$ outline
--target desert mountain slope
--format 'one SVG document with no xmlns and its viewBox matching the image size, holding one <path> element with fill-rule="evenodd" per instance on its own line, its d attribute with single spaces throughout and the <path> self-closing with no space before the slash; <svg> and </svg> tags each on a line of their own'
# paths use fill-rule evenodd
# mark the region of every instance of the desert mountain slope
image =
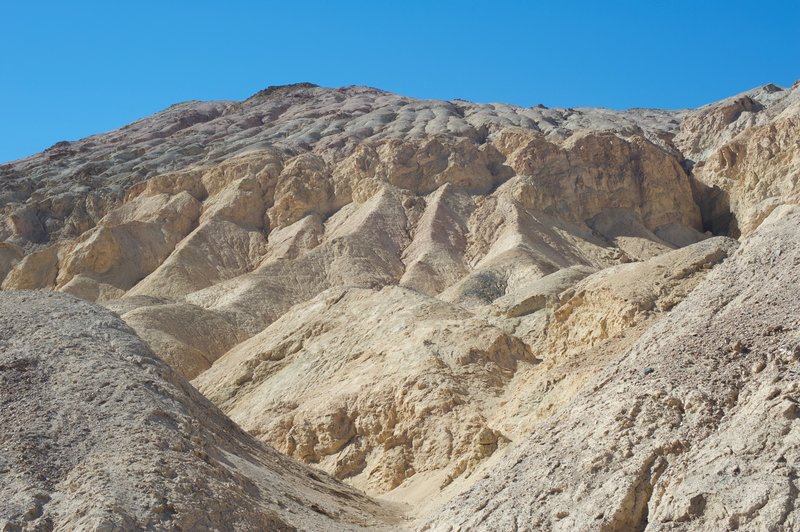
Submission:
<svg viewBox="0 0 800 532">
<path fill-rule="evenodd" d="M 50 288 L 114 305 L 161 356 L 191 378 L 210 366 L 221 354 L 265 327 L 293 306 L 333 287 L 402 285 L 468 305 L 485 304 L 530 280 L 576 264 L 600 267 L 646 257 L 702 239 L 701 211 L 692 198 L 692 183 L 667 139 L 677 125 L 657 111 L 553 110 L 448 102 L 415 101 L 366 88 L 326 89 L 297 85 L 273 90 L 237 104 L 185 104 L 112 133 L 57 148 L 57 163 L 47 153 L 5 166 L 2 184 L 5 216 L 3 289 Z M 161 145 L 186 144 L 188 135 L 207 146 L 217 143 L 226 148 L 214 157 Z M 238 134 L 230 123 L 255 113 L 267 122 Z M 141 142 L 150 144 L 128 156 L 139 172 L 129 173 L 116 151 Z M 103 161 L 108 170 L 90 178 L 82 171 L 86 157 Z M 168 151 L 174 164 L 150 167 L 150 158 L 162 148 Z M 174 321 L 202 322 L 210 326 L 177 331 Z M 329 125 L 314 143 L 301 142 L 322 124 Z"/>
<path fill-rule="evenodd" d="M 793 488 L 739 467 L 744 492 L 720 491 L 709 478 L 721 448 L 749 452 L 764 469 L 771 455 L 757 449 L 785 448 L 781 471 L 791 479 L 796 446 L 789 418 L 762 420 L 772 405 L 762 391 L 795 375 L 781 349 L 793 349 L 796 211 L 800 196 L 800 85 L 785 89 L 770 84 L 698 109 L 681 111 L 523 108 L 506 105 L 412 99 L 365 87 L 325 88 L 303 84 L 267 89 L 242 102 L 186 102 L 112 132 L 54 146 L 40 154 L 0 166 L 0 281 L 3 290 L 35 289 L 62 292 L 101 304 L 123 318 L 129 341 L 148 348 L 175 371 L 147 356 L 184 393 L 161 409 L 202 421 L 228 457 L 207 491 L 209 509 L 229 478 L 246 479 L 231 499 L 237 520 L 254 527 L 263 514 L 299 528 L 375 526 L 387 523 L 384 508 L 319 473 L 320 484 L 303 480 L 307 466 L 287 465 L 280 478 L 298 498 L 291 510 L 242 487 L 271 481 L 272 470 L 251 469 L 242 455 L 275 457 L 270 447 L 383 500 L 400 502 L 415 526 L 437 529 L 650 529 L 790 526 L 796 516 L 772 508 L 793 506 Z M 77 322 L 100 311 L 66 297 L 59 299 Z M 109 382 L 145 380 L 131 366 Z M 322 487 L 354 497 L 337 506 Z M 186 439 L 181 427 L 169 426 L 165 439 Z M 751 431 L 759 442 L 735 441 L 737 430 Z M 185 377 L 232 421 L 188 387 Z M 780 397 L 797 402 L 796 390 L 788 385 Z M 26 291 L 24 305 L 47 305 Z M 144 502 L 131 517 L 144 524 Z M 145 433 L 136 433 L 138 445 L 151 445 Z"/>
<path fill-rule="evenodd" d="M 191 387 L 186 380 L 156 357 L 127 325 L 107 311 L 67 295 L 18 292 L 0 294 L 0 422 L 0 520 L 5 530 L 151 529 L 281 530 L 374 528 L 390 514 L 355 490 L 291 461 L 247 435 Z"/>
<path fill-rule="evenodd" d="M 351 153 L 363 143 L 380 144 L 390 140 L 403 141 L 424 140 L 439 136 L 481 143 L 492 130 L 515 127 L 559 138 L 577 130 L 627 130 L 656 138 L 665 131 L 676 131 L 678 113 L 657 110 L 616 112 L 600 109 L 529 109 L 500 104 L 475 104 L 460 100 L 448 101 L 417 100 L 366 87 L 326 89 L 307 84 L 269 88 L 242 102 L 185 102 L 120 129 L 74 142 L 64 141 L 35 156 L 1 166 L 4 201 L 23 203 L 29 208 L 16 211 L 14 226 L 20 237 L 34 241 L 46 240 L 53 233 L 76 236 L 122 198 L 130 186 L 149 177 L 200 165 L 214 165 L 238 155 L 265 150 L 294 155 L 308 151 L 330 154 L 338 158 Z"/>
<path fill-rule="evenodd" d="M 318 463 L 333 474 L 373 492 L 387 492 L 407 480 L 412 484 L 427 480 L 443 487 L 459 476 L 472 471 L 480 462 L 520 434 L 516 426 L 532 427 L 529 407 L 521 397 L 550 398 L 533 381 L 575 379 L 587 371 L 564 367 L 588 348 L 618 335 L 638 319 L 643 321 L 679 300 L 702 277 L 704 270 L 725 258 L 736 245 L 731 239 L 715 238 L 646 261 L 603 270 L 584 279 L 568 278 L 561 282 L 577 294 L 566 296 L 557 311 L 554 302 L 515 312 L 516 318 L 507 318 L 493 309 L 472 313 L 461 306 L 399 287 L 334 289 L 296 307 L 249 340 L 235 347 L 193 383 L 248 431 L 286 453 L 307 462 Z M 533 392 L 516 389 L 516 383 L 524 379 Z"/>
<path fill-rule="evenodd" d="M 730 260 L 719 267 L 665 318 L 657 323 L 615 361 L 588 382 L 572 401 L 537 428 L 485 476 L 432 521 L 433 528 L 477 529 L 628 530 L 708 530 L 712 529 L 791 530 L 798 528 L 797 482 L 800 445 L 798 360 L 800 356 L 800 267 L 800 207 L 780 207 L 742 244 Z"/>
</svg>

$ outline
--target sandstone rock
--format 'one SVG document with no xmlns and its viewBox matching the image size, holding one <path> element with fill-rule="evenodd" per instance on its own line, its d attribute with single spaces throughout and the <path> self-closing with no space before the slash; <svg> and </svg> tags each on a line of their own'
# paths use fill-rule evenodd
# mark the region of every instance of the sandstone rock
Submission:
<svg viewBox="0 0 800 532">
<path fill-rule="evenodd" d="M 518 175 L 531 176 L 520 187 L 516 195 L 525 207 L 555 213 L 567 220 L 581 222 L 611 208 L 631 209 L 642 219 L 645 227 L 652 228 L 672 222 L 678 222 L 691 227 L 700 225 L 696 205 L 691 201 L 690 184 L 688 178 L 674 157 L 640 136 L 624 137 L 620 134 L 587 132 L 573 135 L 560 146 L 527 131 L 523 134 L 508 134 L 500 137 L 501 149 L 510 160 L 510 165 Z"/>
<path fill-rule="evenodd" d="M 3 290 L 17 289 L 50 288 L 55 287 L 59 257 L 59 246 L 54 244 L 42 250 L 29 253 L 17 262 L 4 279 L 2 286 Z"/>
<path fill-rule="evenodd" d="M 701 281 L 703 271 L 720 262 L 731 254 L 738 244 L 732 239 L 717 237 L 678 250 L 663 254 L 644 262 L 621 265 L 605 269 L 586 278 L 569 291 L 561 295 L 560 306 L 555 310 L 552 325 L 550 350 L 557 352 L 578 346 L 591 345 L 617 335 L 656 312 L 668 310 L 681 301 Z"/>
<path fill-rule="evenodd" d="M 510 294 L 496 300 L 493 305 L 506 317 L 513 318 L 523 316 L 550 307 L 555 307 L 558 303 L 560 294 L 573 287 L 581 280 L 596 271 L 593 267 L 581 266 L 574 266 L 559 270 L 555 272 L 529 284 L 522 293 Z"/>
<path fill-rule="evenodd" d="M 0 243 L 0 284 L 3 280 L 14 267 L 22 258 L 24 255 L 23 251 L 18 247 L 9 243 Z"/>
<path fill-rule="evenodd" d="M 231 347 L 245 340 L 248 336 L 235 325 L 213 312 L 187 303 L 163 303 L 141 306 L 120 315 L 151 348 L 158 352 L 163 360 L 187 378 L 192 378 L 210 367 L 212 363 Z"/>
<path fill-rule="evenodd" d="M 234 223 L 215 219 L 203 223 L 183 239 L 166 259 L 150 274 L 128 292 L 130 296 L 147 295 L 180 299 L 189 294 L 251 271 L 260 259 L 266 247 L 266 240 L 260 231 L 247 230 Z"/>
<path fill-rule="evenodd" d="M 279 228 L 285 227 L 312 213 L 324 216 L 328 216 L 334 210 L 334 191 L 330 173 L 324 161 L 318 156 L 311 154 L 303 154 L 293 159 L 285 166 L 276 184 L 274 205 L 268 212 L 271 227 Z"/>
<path fill-rule="evenodd" d="M 447 183 L 423 200 L 414 199 L 411 208 L 419 207 L 420 212 L 415 224 L 413 240 L 403 252 L 403 261 L 406 265 L 405 272 L 400 280 L 400 285 L 431 295 L 437 294 L 456 282 L 470 271 L 465 256 L 469 231 L 468 222 L 471 213 L 474 208 L 474 199 Z"/>
<path fill-rule="evenodd" d="M 694 174 L 703 186 L 702 195 L 713 194 L 713 203 L 705 207 L 709 226 L 716 220 L 716 229 L 727 231 L 734 236 L 751 232 L 763 221 L 776 206 L 787 202 L 798 203 L 800 199 L 797 187 L 800 164 L 798 157 L 797 142 L 800 107 L 800 91 L 795 89 L 776 91 L 764 87 L 702 108 L 690 114 L 681 125 L 681 131 L 674 140 L 687 157 L 695 161 Z M 714 205 L 721 205 L 725 210 L 714 212 Z"/>
<path fill-rule="evenodd" d="M 80 274 L 126 291 L 156 269 L 172 252 L 176 244 L 191 231 L 199 215 L 200 205 L 188 192 L 184 191 L 172 196 L 164 194 L 147 198 L 139 197 L 110 213 L 100 221 L 98 226 L 78 238 L 70 252 L 59 266 L 57 284 L 62 287 L 75 276 Z"/>
</svg>

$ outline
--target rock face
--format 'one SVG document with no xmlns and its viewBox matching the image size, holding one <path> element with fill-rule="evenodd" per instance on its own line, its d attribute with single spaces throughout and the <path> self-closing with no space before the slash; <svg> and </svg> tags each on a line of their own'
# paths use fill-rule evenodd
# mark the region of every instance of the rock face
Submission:
<svg viewBox="0 0 800 532">
<path fill-rule="evenodd" d="M 690 111 L 520 108 L 508 105 L 416 100 L 365 87 L 330 89 L 301 84 L 267 89 L 242 102 L 186 102 L 110 133 L 59 144 L 27 159 L 0 166 L 0 282 L 3 290 L 34 289 L 61 292 L 100 304 L 119 315 L 128 326 L 68 296 L 7 295 L 8 354 L 39 341 L 36 362 L 22 378 L 61 383 L 60 376 L 89 370 L 72 346 L 85 341 L 103 383 L 132 383 L 130 397 L 83 405 L 85 415 L 129 424 L 138 457 L 127 459 L 120 441 L 90 439 L 59 465 L 59 484 L 25 478 L 32 466 L 20 458 L 7 468 L 15 482 L 0 516 L 13 526 L 86 526 L 224 528 L 351 528 L 655 530 L 794 527 L 794 424 L 793 352 L 796 206 L 800 201 L 800 91 L 770 85 Z M 107 493 L 107 466 L 91 448 L 117 455 L 112 467 L 174 472 L 113 491 L 105 504 L 86 490 Z M 19 402 L 35 403 L 83 396 L 64 380 L 63 387 L 33 387 Z M 10 312 L 18 304 L 29 314 L 61 312 L 42 339 Z M 107 364 L 102 335 L 123 339 L 140 362 Z M 407 522 L 353 488 L 386 500 L 407 503 Z M 9 436 L 28 446 L 67 426 Z M 172 505 L 164 509 L 141 493 L 157 493 Z M 7 396 L 12 418 L 28 409 Z M 102 424 L 88 428 L 94 435 L 119 430 Z M 78 463 L 85 463 L 77 480 L 64 483 Z M 146 415 L 160 403 L 155 429 Z M 187 475 L 204 480 L 195 488 L 182 481 Z M 272 448 L 325 474 L 276 455 Z M 186 377 L 223 415 L 185 383 Z M 0 376 L 17 375 L 13 360 Z M 72 332 L 83 321 L 87 339 Z M 105 398 L 104 386 L 85 393 Z"/>
<path fill-rule="evenodd" d="M 709 229 L 727 232 L 734 235 L 751 233 L 777 205 L 788 202 L 798 203 L 798 175 L 800 168 L 800 92 L 797 85 L 787 91 L 771 84 L 739 96 L 706 106 L 690 113 L 682 123 L 680 132 L 675 138 L 676 145 L 695 163 L 694 173 L 700 185 L 701 201 Z"/>
</svg>

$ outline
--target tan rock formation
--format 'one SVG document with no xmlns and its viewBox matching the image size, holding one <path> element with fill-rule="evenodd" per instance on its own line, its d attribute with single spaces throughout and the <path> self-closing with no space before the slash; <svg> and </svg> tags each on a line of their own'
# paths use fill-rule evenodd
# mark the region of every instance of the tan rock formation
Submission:
<svg viewBox="0 0 800 532">
<path fill-rule="evenodd" d="M 494 451 L 484 447 L 502 440 L 487 424 L 482 409 L 489 410 L 520 364 L 534 364 L 538 361 L 521 340 L 474 318 L 463 309 L 400 287 L 387 287 L 379 291 L 367 289 L 333 289 L 296 308 L 247 341 L 237 346 L 194 381 L 199 390 L 226 410 L 239 425 L 279 449 L 306 462 L 318 463 L 338 478 L 350 478 L 354 484 L 380 492 L 390 490 L 415 474 L 438 472 L 440 476 L 457 476 Z"/>
<path fill-rule="evenodd" d="M 798 285 L 796 262 L 800 259 L 800 247 L 795 236 L 800 226 L 800 207 L 778 207 L 729 260 L 718 268 L 664 319 L 652 326 L 633 346 L 616 354 L 606 368 L 587 382 L 582 391 L 511 450 L 482 479 L 435 514 L 423 530 L 449 528 L 501 530 L 516 526 L 558 530 L 590 529 L 623 530 L 794 529 L 798 520 L 794 479 L 797 474 L 797 401 Z"/>
<path fill-rule="evenodd" d="M 770 85 L 691 111 L 521 108 L 507 105 L 415 100 L 364 87 L 328 89 L 304 84 L 267 89 L 242 102 L 186 102 L 111 133 L 58 144 L 38 155 L 0 166 L 0 281 L 3 289 L 53 289 L 101 303 L 117 313 L 153 351 L 262 443 L 228 432 L 230 422 L 193 392 L 165 404 L 218 446 L 214 466 L 178 460 L 206 486 L 198 488 L 210 515 L 190 520 L 186 509 L 176 511 L 181 527 L 252 528 L 289 525 L 312 529 L 388 525 L 386 509 L 323 476 L 272 455 L 262 442 L 383 499 L 407 503 L 408 526 L 432 529 L 789 529 L 795 527 L 793 504 L 793 356 L 796 207 L 800 199 L 800 87 L 785 89 Z M 141 503 L 119 502 L 109 511 L 87 494 L 84 523 L 62 495 L 47 495 L 69 525 L 169 526 L 143 514 Z M 71 298 L 42 299 L 26 294 L 24 304 L 39 309 L 55 301 L 99 328 L 86 334 L 135 337 L 132 332 Z M 14 494 L 0 518 L 45 526 L 46 507 Z M 179 478 L 153 481 L 152 493 L 178 493 L 188 501 Z M 145 464 L 155 452 L 150 436 L 132 429 Z M 166 423 L 158 441 L 184 441 L 183 426 Z M 135 382 L 155 378 L 131 366 L 112 378 Z M 106 471 L 94 460 L 78 482 L 101 490 L 90 470 Z M 131 420 L 132 402 L 106 419 Z M 220 502 L 228 482 L 238 483 L 230 499 Z M 29 521 L 17 510 L 34 508 Z M 122 452 L 115 439 L 105 449 Z M 761 411 L 776 413 L 759 424 Z"/>
<path fill-rule="evenodd" d="M 751 233 L 775 207 L 786 202 L 799 203 L 798 183 L 800 179 L 800 161 L 798 154 L 798 117 L 800 113 L 800 92 L 796 88 L 785 90 L 771 84 L 744 94 L 707 106 L 689 114 L 681 125 L 681 130 L 674 140 L 690 160 L 697 162 L 694 172 L 701 185 L 700 203 L 710 229 L 729 232 L 734 235 Z"/>
<path fill-rule="evenodd" d="M 18 262 L 23 258 L 24 254 L 20 248 L 10 243 L 0 243 L 0 284 L 3 280 Z"/>
<path fill-rule="evenodd" d="M 718 237 L 663 254 L 644 262 L 626 264 L 607 268 L 578 282 L 568 291 L 562 292 L 548 336 L 551 340 L 550 351 L 556 354 L 567 349 L 584 346 L 590 346 L 619 334 L 655 313 L 669 310 L 686 297 L 702 278 L 701 273 L 728 257 L 736 246 L 735 240 Z"/>
</svg>

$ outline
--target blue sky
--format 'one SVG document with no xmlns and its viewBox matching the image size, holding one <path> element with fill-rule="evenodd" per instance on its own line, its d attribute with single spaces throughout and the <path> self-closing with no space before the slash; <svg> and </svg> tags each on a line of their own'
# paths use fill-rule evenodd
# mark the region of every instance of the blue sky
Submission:
<svg viewBox="0 0 800 532">
<path fill-rule="evenodd" d="M 711 1 L 558 1 L 554 2 L 468 1 L 237 1 L 215 2 L 196 0 L 118 2 L 9 0 L 0 4 L 0 163 L 36 153 L 60 140 L 71 140 L 118 127 L 180 101 L 195 99 L 241 99 L 269 85 L 308 81 L 325 86 L 368 85 L 415 97 L 507 102 L 522 105 L 682 108 L 698 106 L 768 82 L 786 86 L 800 78 L 800 2 L 779 0 L 769 2 Z"/>
</svg>

